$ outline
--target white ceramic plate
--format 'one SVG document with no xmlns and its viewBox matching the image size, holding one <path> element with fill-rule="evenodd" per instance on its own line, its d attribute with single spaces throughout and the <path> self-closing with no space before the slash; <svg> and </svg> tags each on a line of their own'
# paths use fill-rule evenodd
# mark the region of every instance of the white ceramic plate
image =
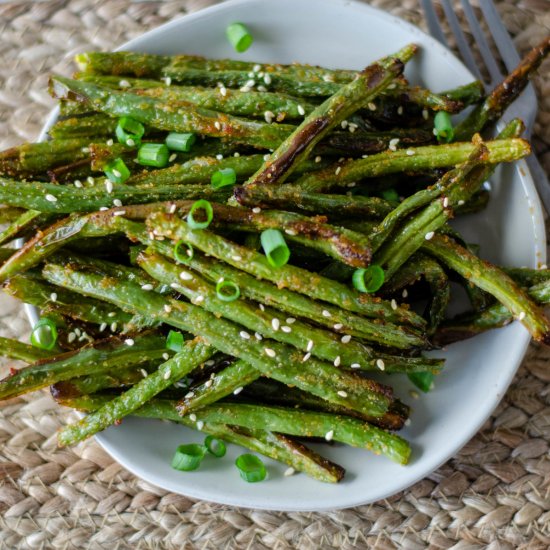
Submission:
<svg viewBox="0 0 550 550">
<path fill-rule="evenodd" d="M 391 380 L 397 395 L 413 406 L 412 424 L 401 433 L 413 444 L 411 465 L 403 467 L 364 451 L 341 446 L 321 446 L 322 453 L 347 469 L 345 480 L 337 485 L 324 484 L 302 475 L 283 477 L 285 466 L 266 459 L 269 477 L 265 482 L 250 485 L 240 479 L 233 460 L 243 451 L 232 444 L 224 460 L 205 460 L 199 472 L 183 473 L 171 469 L 170 461 L 178 443 L 202 441 L 199 433 L 174 424 L 131 418 L 97 436 L 97 440 L 111 456 L 136 475 L 162 488 L 196 498 L 250 508 L 285 510 L 326 510 L 365 504 L 394 494 L 426 476 L 458 451 L 476 432 L 494 409 L 514 376 L 529 342 L 529 335 L 520 324 L 515 323 L 507 327 L 452 346 L 443 354 L 447 360 L 445 371 L 438 378 L 435 390 L 415 401 L 408 395 L 413 386 L 396 376 Z M 473 81 L 472 75 L 454 56 L 437 42 L 410 24 L 361 3 L 339 0 L 237 0 L 218 5 L 174 21 L 125 44 L 120 48 L 160 54 L 190 53 L 216 58 L 230 57 L 267 62 L 304 62 L 332 67 L 360 68 L 410 42 L 422 45 L 422 52 L 406 72 L 413 81 L 420 81 L 436 91 Z M 481 254 L 487 258 L 507 265 L 534 266 L 545 261 L 545 234 L 540 205 L 525 163 L 521 162 L 497 172 L 493 179 L 494 193 L 488 209 L 484 213 L 461 220 L 460 227 L 471 241 L 481 243 Z M 225 38 L 225 27 L 233 21 L 246 22 L 256 40 L 245 54 L 235 55 Z M 53 112 L 43 134 L 56 117 Z"/>
</svg>

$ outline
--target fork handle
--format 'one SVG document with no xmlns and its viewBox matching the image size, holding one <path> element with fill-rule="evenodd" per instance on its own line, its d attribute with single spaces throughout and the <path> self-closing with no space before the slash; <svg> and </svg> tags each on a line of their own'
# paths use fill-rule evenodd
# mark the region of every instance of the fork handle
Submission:
<svg viewBox="0 0 550 550">
<path fill-rule="evenodd" d="M 531 154 L 526 160 L 539 196 L 545 209 L 546 213 L 550 215 L 550 184 L 544 169 L 543 168 L 535 155 Z"/>
</svg>

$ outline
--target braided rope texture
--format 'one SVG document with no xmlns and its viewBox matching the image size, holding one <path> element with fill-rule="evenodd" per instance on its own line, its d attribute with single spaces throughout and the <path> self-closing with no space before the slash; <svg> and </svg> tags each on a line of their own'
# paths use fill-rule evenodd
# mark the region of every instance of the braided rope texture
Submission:
<svg viewBox="0 0 550 550">
<path fill-rule="evenodd" d="M 438 549 L 471 550 L 486 548 L 543 550 L 550 547 L 550 352 L 533 344 L 513 383 L 497 410 L 472 440 L 454 458 L 424 480 L 389 499 L 366 506 L 326 513 L 282 513 L 239 509 L 193 500 L 158 489 L 133 476 L 109 457 L 93 440 L 71 449 L 57 449 L 54 432 L 73 418 L 43 391 L 0 404 L 0 549 L 87 548 L 110 549 L 288 549 Z M 213 4 L 215 0 L 144 1 L 114 0 L 54 0 L 0 4 L 0 149 L 35 138 L 53 102 L 45 90 L 49 73 L 71 74 L 71 56 L 82 50 L 111 48 L 173 18 Z M 497 1 L 498 8 L 521 54 L 550 31 L 550 14 L 547 0 Z M 547 62 L 535 80 L 541 103 L 533 141 L 545 168 L 550 168 L 550 80 Z M 0 335 L 28 338 L 29 327 L 19 303 L 0 294 Z M 423 27 L 417 0 L 375 0 L 370 3 Z"/>
</svg>

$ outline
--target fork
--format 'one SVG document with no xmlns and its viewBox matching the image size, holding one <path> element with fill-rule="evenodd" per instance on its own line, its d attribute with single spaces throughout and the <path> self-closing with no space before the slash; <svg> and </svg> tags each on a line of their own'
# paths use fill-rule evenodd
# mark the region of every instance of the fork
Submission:
<svg viewBox="0 0 550 550">
<path fill-rule="evenodd" d="M 439 0 L 451 30 L 454 35 L 458 49 L 465 64 L 472 73 L 489 89 L 494 88 L 505 76 L 501 71 L 494 57 L 469 0 L 461 0 L 462 8 L 467 21 L 489 75 L 489 80 L 484 79 L 479 68 L 476 63 L 472 50 L 468 43 L 455 12 L 449 0 Z M 503 24 L 492 0 L 481 0 L 479 4 L 483 16 L 491 33 L 504 65 L 509 72 L 513 70 L 520 61 L 520 57 L 509 34 Z M 520 118 L 525 123 L 527 138 L 531 136 L 537 112 L 537 100 L 533 85 L 530 82 L 523 92 L 507 110 L 505 114 L 511 118 Z M 544 170 L 533 153 L 526 160 L 540 198 L 545 208 L 546 212 L 550 214 L 550 186 Z M 421 0 L 430 34 L 445 46 L 449 47 L 432 0 Z"/>
</svg>

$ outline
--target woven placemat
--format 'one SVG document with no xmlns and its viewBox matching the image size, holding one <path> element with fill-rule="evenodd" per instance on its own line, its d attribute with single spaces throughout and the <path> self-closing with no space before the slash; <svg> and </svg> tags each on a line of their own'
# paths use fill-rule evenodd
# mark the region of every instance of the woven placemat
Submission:
<svg viewBox="0 0 550 550">
<path fill-rule="evenodd" d="M 0 404 L 0 548 L 103 548 L 107 549 L 184 548 L 281 548 L 368 548 L 539 549 L 550 548 L 550 351 L 532 344 L 520 370 L 502 403 L 476 436 L 452 460 L 408 490 L 375 504 L 329 513 L 282 513 L 240 509 L 193 500 L 161 490 L 131 475 L 109 457 L 93 440 L 72 449 L 56 449 L 55 430 L 69 420 L 71 415 L 56 405 L 45 391 Z M 58 0 L 45 2 L 0 3 L 0 149 L 35 138 L 52 103 L 45 90 L 49 72 L 70 74 L 73 53 L 88 49 L 108 49 L 173 18 L 216 2 L 205 0 L 182 0 L 175 2 Z M 509 0 L 496 3 L 521 53 L 549 32 L 550 13 L 548 0 Z M 536 80 L 541 105 L 534 144 L 547 168 L 550 164 L 550 81 L 547 63 Z M 28 324 L 18 303 L 0 294 L 0 335 L 28 338 Z M 423 27 L 417 0 L 378 0 L 371 3 Z"/>
</svg>

